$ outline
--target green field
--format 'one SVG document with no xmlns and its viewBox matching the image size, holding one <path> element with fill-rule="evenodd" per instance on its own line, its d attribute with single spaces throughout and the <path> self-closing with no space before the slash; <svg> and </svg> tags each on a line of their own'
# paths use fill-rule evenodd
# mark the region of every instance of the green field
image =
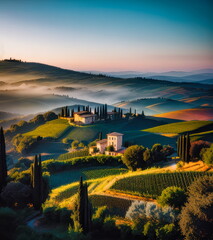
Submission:
<svg viewBox="0 0 213 240">
<path fill-rule="evenodd" d="M 71 128 L 67 120 L 61 119 L 57 119 L 52 121 L 47 122 L 44 124 L 38 127 L 34 130 L 26 133 L 23 135 L 32 136 L 40 136 L 44 138 L 50 137 L 56 139 L 60 137 L 70 128 Z"/>
<path fill-rule="evenodd" d="M 199 140 L 203 140 L 212 142 L 213 136 L 213 130 L 209 131 L 197 133 L 195 133 L 190 135 L 190 139 L 193 141 Z"/>
<path fill-rule="evenodd" d="M 80 150 L 67 153 L 59 155 L 57 159 L 55 160 L 67 160 L 72 158 L 81 157 L 88 156 L 89 154 L 88 148 Z"/>
<path fill-rule="evenodd" d="M 55 188 L 63 185 L 79 181 L 80 177 L 82 176 L 84 180 L 96 179 L 98 178 L 105 177 L 113 175 L 117 175 L 119 174 L 128 172 L 128 170 L 124 168 L 101 167 L 94 167 L 92 168 L 85 168 L 67 171 L 60 172 L 55 174 L 51 174 L 50 177 L 50 184 L 51 188 Z"/>
<path fill-rule="evenodd" d="M 122 217 L 125 217 L 125 215 L 130 206 L 131 206 L 132 200 L 122 199 L 109 196 L 97 195 L 91 195 L 89 198 L 91 202 L 93 207 L 96 207 L 107 206 L 108 209 L 111 214 L 114 215 Z"/>
<path fill-rule="evenodd" d="M 213 121 L 188 121 L 186 122 L 180 122 L 168 124 L 163 125 L 143 130 L 143 131 L 153 133 L 174 133 L 181 134 L 179 133 L 189 132 L 193 133 L 194 132 L 198 132 L 211 131 L 213 128 Z"/>
<path fill-rule="evenodd" d="M 116 181 L 114 185 L 112 185 L 111 189 L 114 190 L 140 196 L 155 198 L 161 195 L 162 190 L 170 186 L 175 186 L 180 187 L 185 190 L 187 190 L 187 187 L 196 179 L 200 177 L 205 175 L 209 175 L 213 176 L 213 173 L 209 172 L 205 173 L 206 172 L 175 172 L 173 173 L 167 173 L 149 174 L 136 176 L 132 176 L 121 179 L 117 181 Z"/>
</svg>

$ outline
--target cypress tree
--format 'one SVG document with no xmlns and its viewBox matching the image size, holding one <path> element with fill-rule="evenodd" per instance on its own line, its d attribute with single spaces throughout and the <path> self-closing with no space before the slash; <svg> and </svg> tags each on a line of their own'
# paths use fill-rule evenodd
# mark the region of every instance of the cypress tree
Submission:
<svg viewBox="0 0 213 240">
<path fill-rule="evenodd" d="M 83 111 L 85 111 L 85 106 L 83 106 Z"/>
<path fill-rule="evenodd" d="M 187 133 L 185 137 L 186 140 L 185 141 L 186 146 L 185 147 L 185 161 L 188 163 L 190 160 L 190 153 L 189 155 L 190 149 L 190 137 L 188 133 Z"/>
<path fill-rule="evenodd" d="M 102 132 L 100 132 L 99 135 L 99 140 L 102 140 Z"/>
<path fill-rule="evenodd" d="M 62 106 L 61 111 L 61 117 L 64 117 L 64 111 Z"/>
<path fill-rule="evenodd" d="M 41 158 L 40 154 L 39 156 L 36 155 L 33 163 L 31 166 L 31 186 L 33 190 L 33 205 L 35 210 L 41 210 L 41 206 L 43 198 L 42 195 L 42 169 L 41 162 Z"/>
<path fill-rule="evenodd" d="M 120 118 L 124 117 L 123 116 L 123 110 L 121 108 L 120 114 Z"/>
<path fill-rule="evenodd" d="M 142 116 L 144 119 L 145 115 L 143 109 L 142 112 Z"/>
<path fill-rule="evenodd" d="M 4 134 L 3 128 L 1 126 L 0 133 L 0 193 L 2 189 L 6 184 L 7 182 L 7 171 L 6 154 L 6 150 Z"/>
<path fill-rule="evenodd" d="M 75 224 L 80 227 L 83 231 L 83 233 L 88 233 L 91 229 L 92 219 L 91 221 L 92 211 L 92 207 L 90 203 L 89 204 L 88 193 L 88 187 L 86 183 L 84 185 L 83 182 L 82 178 L 81 176 L 80 180 L 78 192 L 77 202 L 76 202 L 74 214 L 75 219 L 74 220 L 74 224 Z"/>
<path fill-rule="evenodd" d="M 129 111 L 130 115 L 132 114 L 132 110 L 130 106 L 130 113 Z"/>
<path fill-rule="evenodd" d="M 183 162 L 184 160 L 184 163 L 186 159 L 185 158 L 186 154 L 185 156 L 186 146 L 186 139 L 185 135 L 182 135 L 182 139 L 181 142 L 182 140 L 181 146 L 182 144 L 181 149 L 181 158 Z"/>
<path fill-rule="evenodd" d="M 80 112 L 80 106 L 78 104 L 78 112 Z"/>
</svg>

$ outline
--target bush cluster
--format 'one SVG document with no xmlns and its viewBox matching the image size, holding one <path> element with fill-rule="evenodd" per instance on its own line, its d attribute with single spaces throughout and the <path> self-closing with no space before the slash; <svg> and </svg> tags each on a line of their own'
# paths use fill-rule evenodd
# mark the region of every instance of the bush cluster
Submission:
<svg viewBox="0 0 213 240">
<path fill-rule="evenodd" d="M 122 165 L 121 158 L 120 156 L 111 156 L 103 155 L 100 155 L 96 156 L 91 156 L 74 158 L 62 161 L 63 160 L 47 160 L 42 162 L 43 170 L 52 173 L 50 174 L 62 171 L 74 169 L 74 168 L 79 167 L 99 166 L 103 165 L 106 166 L 117 166 Z"/>
</svg>

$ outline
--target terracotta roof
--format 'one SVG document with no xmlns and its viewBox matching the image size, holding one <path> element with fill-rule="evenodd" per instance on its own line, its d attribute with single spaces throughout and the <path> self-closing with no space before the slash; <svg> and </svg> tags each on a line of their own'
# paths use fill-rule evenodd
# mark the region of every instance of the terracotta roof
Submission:
<svg viewBox="0 0 213 240">
<path fill-rule="evenodd" d="M 82 115 L 85 114 L 90 114 L 90 112 L 86 111 L 81 111 L 77 112 L 74 112 L 74 114 Z"/>
<path fill-rule="evenodd" d="M 85 118 L 94 117 L 97 115 L 95 114 L 83 114 L 82 113 L 81 118 Z"/>
<path fill-rule="evenodd" d="M 110 136 L 123 136 L 124 134 L 116 132 L 113 132 L 106 135 Z"/>
<path fill-rule="evenodd" d="M 103 139 L 96 142 L 97 143 L 103 143 L 107 142 L 107 139 Z"/>
</svg>

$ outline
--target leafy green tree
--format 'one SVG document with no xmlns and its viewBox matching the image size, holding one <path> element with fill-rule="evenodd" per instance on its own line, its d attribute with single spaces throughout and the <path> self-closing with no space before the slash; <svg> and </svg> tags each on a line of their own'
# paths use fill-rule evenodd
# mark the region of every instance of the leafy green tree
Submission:
<svg viewBox="0 0 213 240">
<path fill-rule="evenodd" d="M 107 146 L 106 149 L 106 150 L 110 152 L 115 151 L 115 149 L 113 145 L 109 145 L 111 146 Z"/>
<path fill-rule="evenodd" d="M 47 112 L 42 116 L 44 117 L 44 121 L 49 121 L 54 120 L 58 118 L 56 114 L 55 113 L 50 111 L 51 112 Z"/>
<path fill-rule="evenodd" d="M 180 216 L 180 220 L 179 224 L 183 235 L 184 235 L 186 240 L 192 240 L 190 239 L 198 240 L 202 239 L 209 240 L 213 239 L 212 225 L 213 203 L 213 176 L 205 176 L 194 181 L 189 187 L 188 194 L 188 201 L 182 209 Z"/>
<path fill-rule="evenodd" d="M 144 152 L 143 154 L 143 158 L 146 163 L 149 162 L 151 162 L 152 158 L 152 154 L 150 149 L 147 148 Z"/>
<path fill-rule="evenodd" d="M 202 159 L 208 166 L 213 167 L 213 144 L 211 144 L 210 148 L 205 148 L 202 152 Z"/>
<path fill-rule="evenodd" d="M 153 161 L 156 162 L 161 161 L 165 159 L 165 157 L 163 153 L 163 146 L 161 144 L 157 143 L 153 145 L 151 150 L 152 156 Z"/>
<path fill-rule="evenodd" d="M 143 232 L 144 236 L 146 236 L 148 240 L 151 240 L 156 239 L 156 235 L 155 230 L 157 227 L 157 226 L 156 222 L 152 221 L 147 221 L 147 222 L 144 226 Z"/>
<path fill-rule="evenodd" d="M 187 196 L 184 190 L 183 191 L 180 187 L 172 186 L 171 187 L 167 187 L 167 188 L 163 190 L 161 195 L 158 199 L 158 203 L 162 206 L 169 206 L 175 208 L 179 208 L 179 209 L 185 204 L 187 197 Z"/>
<path fill-rule="evenodd" d="M 80 142 L 78 140 L 74 140 L 71 145 L 72 149 L 77 149 L 78 147 Z"/>
<path fill-rule="evenodd" d="M 169 240 L 176 239 L 174 240 L 182 239 L 181 236 L 181 235 L 177 226 L 173 223 L 169 224 L 167 224 L 163 226 L 158 228 L 157 230 L 156 228 L 156 233 L 157 239 L 162 240 Z"/>
<path fill-rule="evenodd" d="M 5 141 L 3 129 L 1 126 L 0 133 L 0 193 L 2 189 L 5 186 L 7 182 L 7 169 L 6 156 L 6 152 Z"/>
<path fill-rule="evenodd" d="M 194 159 L 199 159 L 200 157 L 201 150 L 204 148 L 209 148 L 211 144 L 209 142 L 201 140 L 197 141 L 192 142 L 190 149 L 190 156 Z"/>
<path fill-rule="evenodd" d="M 143 146 L 135 145 L 129 147 L 125 150 L 124 155 L 122 159 L 123 163 L 131 170 L 134 171 L 138 168 L 146 166 L 145 165 L 145 160 L 144 162 L 143 156 L 145 149 Z"/>
</svg>

